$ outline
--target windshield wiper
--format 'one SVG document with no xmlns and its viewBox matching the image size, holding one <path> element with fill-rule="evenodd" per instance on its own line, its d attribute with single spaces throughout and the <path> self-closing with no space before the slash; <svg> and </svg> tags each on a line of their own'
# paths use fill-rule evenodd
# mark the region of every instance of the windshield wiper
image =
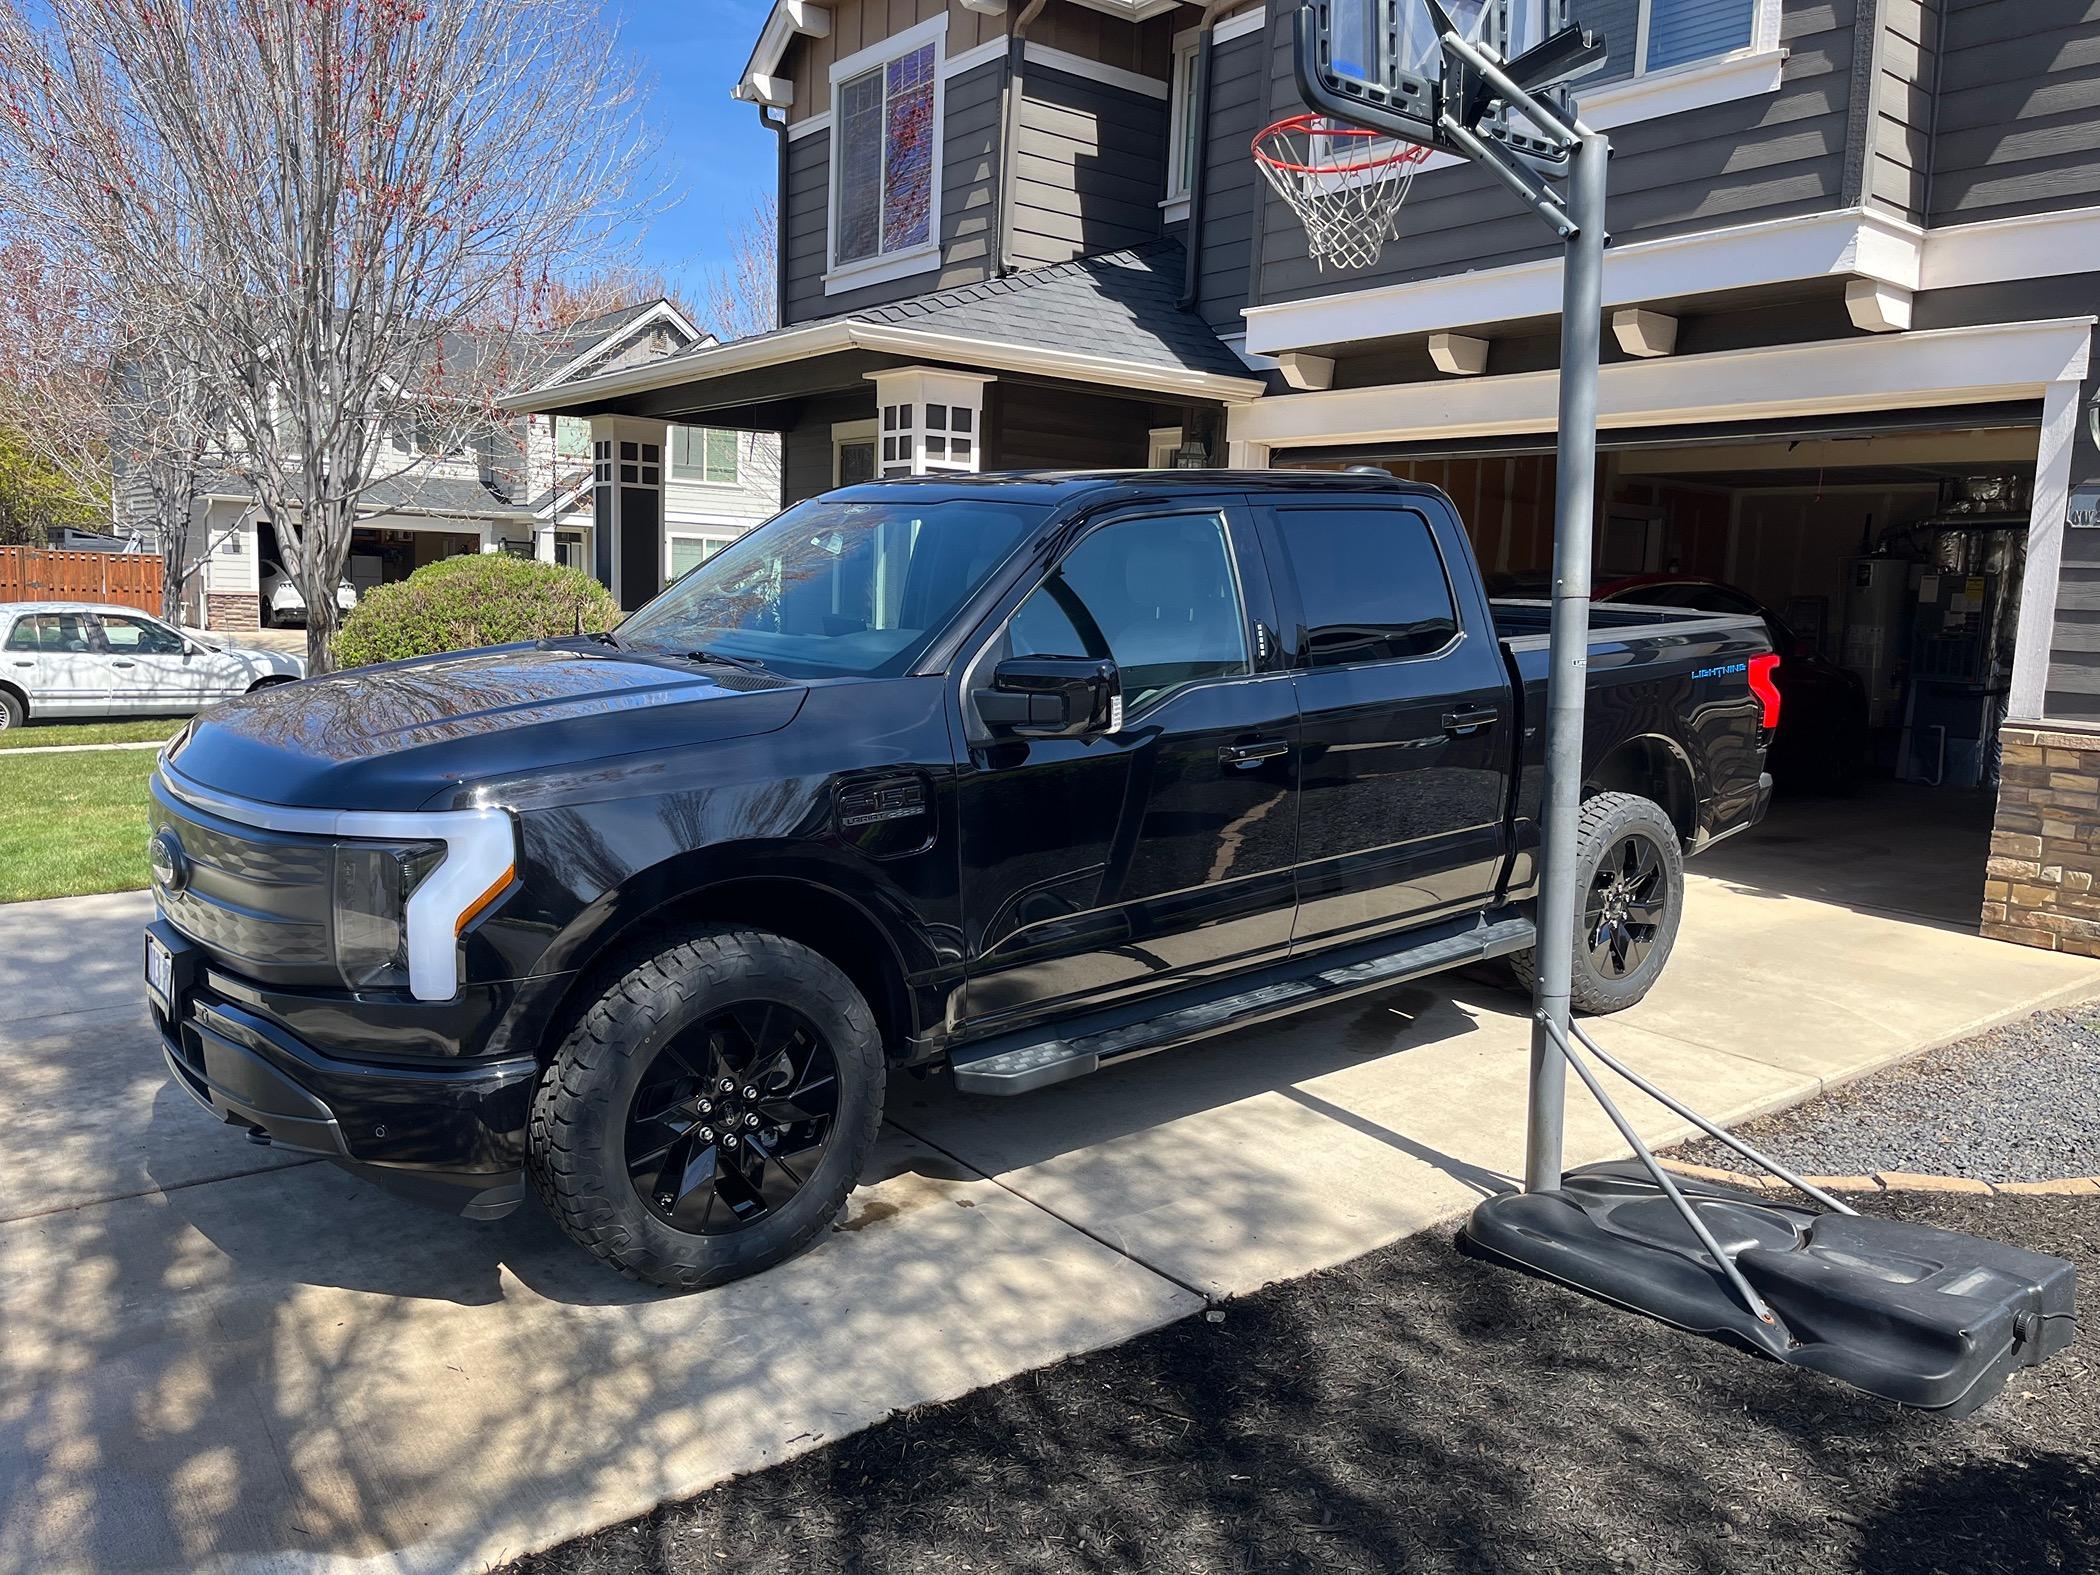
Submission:
<svg viewBox="0 0 2100 1575">
<path fill-rule="evenodd" d="M 751 658 L 704 650 L 692 650 L 684 653 L 687 660 L 705 664 L 723 665 L 767 676 L 775 676 L 763 663 Z"/>
</svg>

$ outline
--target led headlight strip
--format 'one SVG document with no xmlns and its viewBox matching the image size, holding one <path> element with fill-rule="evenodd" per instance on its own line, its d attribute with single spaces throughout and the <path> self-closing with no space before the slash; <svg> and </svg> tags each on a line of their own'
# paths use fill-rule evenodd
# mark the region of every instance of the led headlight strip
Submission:
<svg viewBox="0 0 2100 1575">
<path fill-rule="evenodd" d="M 359 839 L 443 842 L 445 858 L 408 898 L 404 919 L 411 995 L 420 1000 L 449 1000 L 459 992 L 458 941 L 461 932 L 508 888 L 515 875 L 516 843 L 514 824 L 507 811 L 494 808 L 407 812 L 341 811 L 288 807 L 219 795 L 191 781 L 163 758 L 156 772 L 166 790 L 176 799 L 239 825 L 303 835 Z"/>
</svg>

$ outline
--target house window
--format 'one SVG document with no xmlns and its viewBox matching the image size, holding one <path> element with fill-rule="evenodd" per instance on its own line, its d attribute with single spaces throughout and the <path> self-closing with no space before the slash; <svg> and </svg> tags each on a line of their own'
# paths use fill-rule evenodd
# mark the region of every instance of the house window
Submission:
<svg viewBox="0 0 2100 1575">
<path fill-rule="evenodd" d="M 938 223 L 939 73 L 944 16 L 887 42 L 888 56 L 865 62 L 858 56 L 834 68 L 833 268 L 870 263 L 932 247 Z"/>
<path fill-rule="evenodd" d="M 1167 198 L 1173 200 L 1188 196 L 1192 190 L 1199 142 L 1197 116 L 1199 39 L 1192 34 L 1176 43 L 1172 89 Z"/>
<path fill-rule="evenodd" d="M 591 459 L 590 423 L 587 419 L 567 416 L 555 416 L 555 454 L 558 460 L 581 462 Z"/>
<path fill-rule="evenodd" d="M 1639 72 L 1643 74 L 1731 53 L 1752 45 L 1760 0 L 1641 0 L 1639 34 Z"/>
<path fill-rule="evenodd" d="M 672 474 L 674 479 L 697 481 L 712 485 L 735 486 L 739 479 L 739 433 L 732 429 L 675 427 L 671 429 Z"/>
<path fill-rule="evenodd" d="M 707 561 L 726 546 L 732 538 L 678 535 L 669 538 L 669 580 L 675 581 Z"/>
<path fill-rule="evenodd" d="M 892 476 L 944 471 L 974 471 L 977 467 L 977 411 L 966 405 L 929 402 L 885 405 L 881 411 L 880 475 Z"/>
</svg>

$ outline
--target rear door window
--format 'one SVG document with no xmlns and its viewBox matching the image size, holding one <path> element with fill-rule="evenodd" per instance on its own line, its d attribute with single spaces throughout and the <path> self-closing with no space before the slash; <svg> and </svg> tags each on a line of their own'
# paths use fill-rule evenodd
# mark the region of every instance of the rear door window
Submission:
<svg viewBox="0 0 2100 1575">
<path fill-rule="evenodd" d="M 1305 656 L 1313 667 L 1404 659 L 1438 652 L 1458 635 L 1459 625 L 1449 580 L 1426 518 L 1412 509 L 1284 506 L 1273 509 L 1277 537 L 1296 588 L 1305 631 Z"/>
</svg>

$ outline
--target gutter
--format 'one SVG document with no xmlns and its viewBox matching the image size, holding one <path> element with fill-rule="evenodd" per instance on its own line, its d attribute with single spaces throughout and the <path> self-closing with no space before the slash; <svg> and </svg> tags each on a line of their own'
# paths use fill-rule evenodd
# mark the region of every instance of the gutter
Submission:
<svg viewBox="0 0 2100 1575">
<path fill-rule="evenodd" d="M 773 326 L 777 328 L 787 322 L 788 263 L 787 200 L 789 176 L 789 120 L 784 114 L 776 121 L 763 103 L 756 106 L 760 123 L 775 136 L 776 143 L 775 228 L 774 245 L 775 293 Z"/>
<path fill-rule="evenodd" d="M 1027 32 L 1044 8 L 1048 0 L 1030 0 L 1013 21 L 1009 36 L 1004 84 L 996 218 L 998 233 L 994 259 L 994 276 L 1005 277 L 1016 271 L 1012 245 L 1013 221 L 1018 164 L 1016 152 L 1020 122 L 1020 106 L 1025 93 L 1025 52 Z"/>
<path fill-rule="evenodd" d="M 1159 395 L 1186 395 L 1233 404 L 1252 403 L 1267 391 L 1261 379 L 1162 367 L 1139 367 L 1116 357 L 1081 354 L 1052 347 L 980 340 L 862 319 L 830 319 L 710 348 L 693 355 L 661 359 L 566 383 L 505 396 L 496 402 L 503 411 L 545 413 L 593 406 L 605 400 L 704 380 L 709 377 L 777 365 L 853 349 L 1045 376 Z"/>
</svg>

